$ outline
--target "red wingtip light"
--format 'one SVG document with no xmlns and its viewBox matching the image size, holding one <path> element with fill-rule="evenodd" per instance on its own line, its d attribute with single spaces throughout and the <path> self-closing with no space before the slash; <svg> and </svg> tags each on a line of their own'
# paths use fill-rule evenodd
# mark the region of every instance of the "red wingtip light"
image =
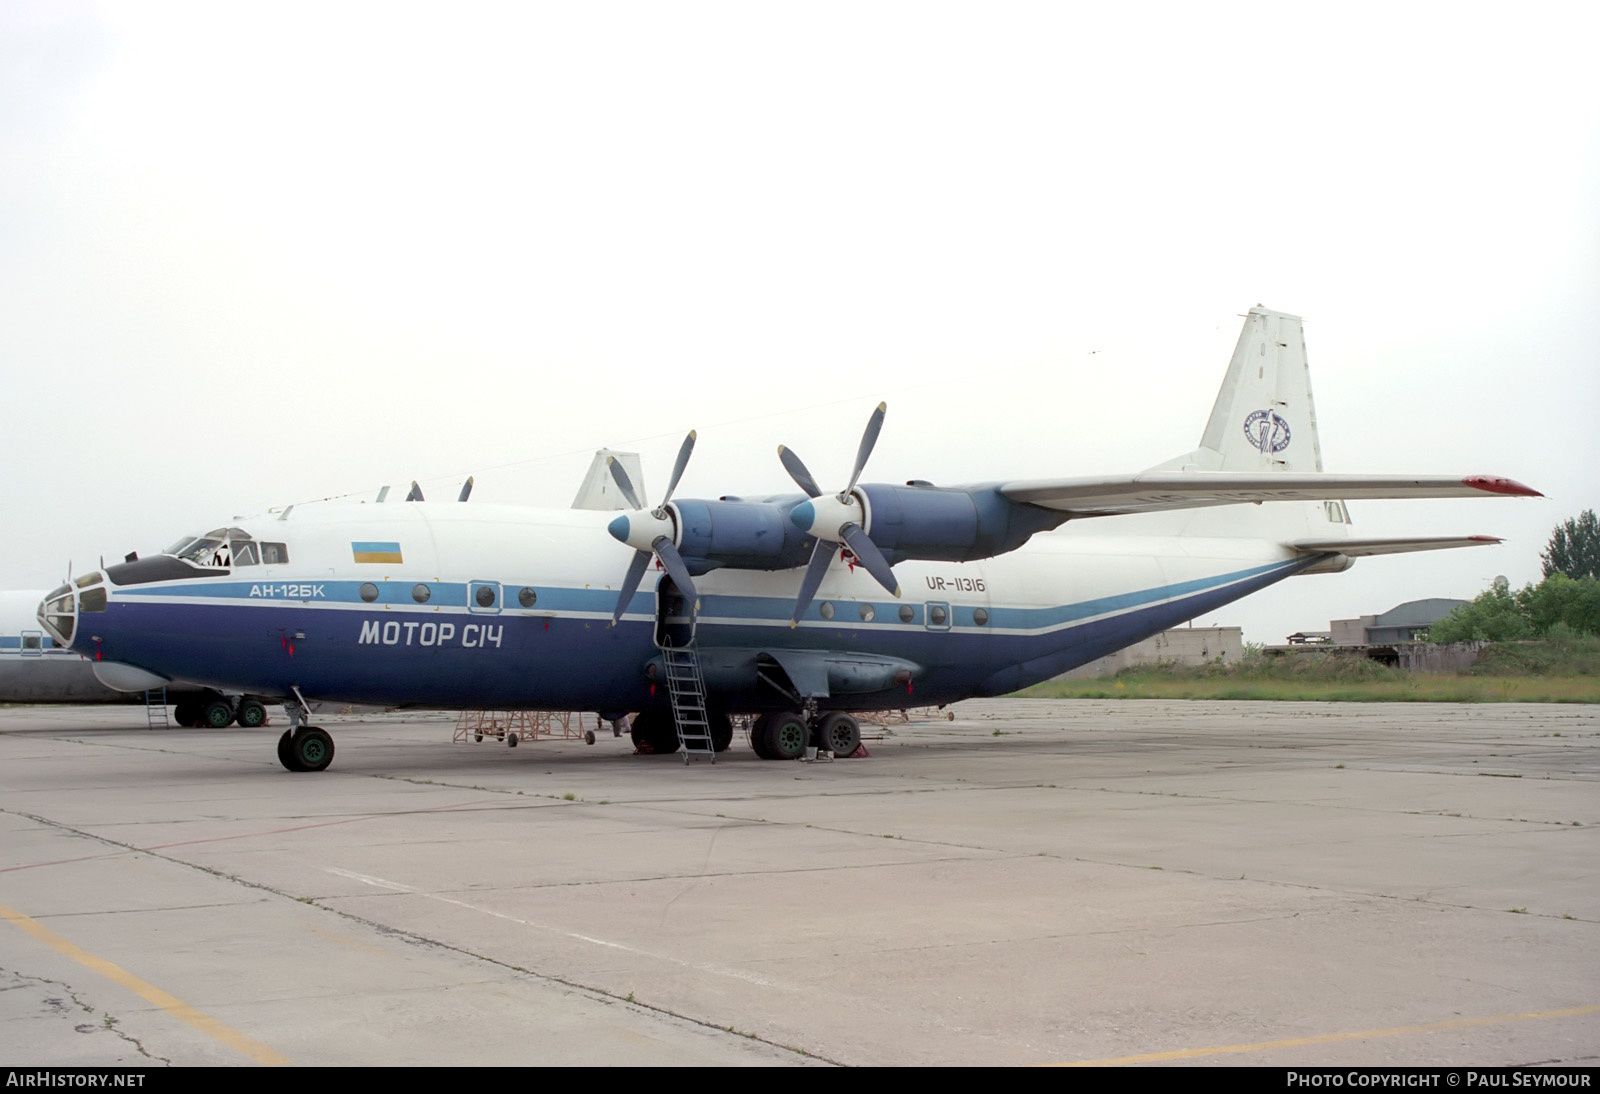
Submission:
<svg viewBox="0 0 1600 1094">
<path fill-rule="evenodd" d="M 1471 476 L 1462 480 L 1464 485 L 1487 492 L 1514 496 L 1543 497 L 1542 493 L 1512 479 L 1490 476 Z"/>
</svg>

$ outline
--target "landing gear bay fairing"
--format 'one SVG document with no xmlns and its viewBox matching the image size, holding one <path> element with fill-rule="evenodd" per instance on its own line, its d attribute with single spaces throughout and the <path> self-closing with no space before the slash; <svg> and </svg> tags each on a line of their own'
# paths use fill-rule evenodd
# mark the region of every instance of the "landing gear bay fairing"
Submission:
<svg viewBox="0 0 1600 1094">
<path fill-rule="evenodd" d="M 731 714 L 756 715 L 751 743 L 763 758 L 795 758 L 812 746 L 847 755 L 860 741 L 854 714 L 1005 694 L 1061 673 L 1294 575 L 1346 570 L 1359 556 L 1496 543 L 1488 536 L 1364 540 L 1351 528 L 1349 500 L 1539 495 L 1519 482 L 1493 477 L 1323 474 L 1300 319 L 1257 307 L 1249 313 L 1199 449 L 1129 477 L 1006 481 L 964 486 L 859 482 L 886 416 L 882 405 L 870 417 L 849 477 L 828 490 L 791 449 L 778 456 L 803 494 L 756 498 L 674 499 L 695 438 L 686 438 L 661 503 L 647 509 L 634 477 L 613 463 L 612 478 L 632 511 L 613 513 L 434 502 L 303 506 L 183 539 L 166 552 L 85 574 L 45 597 L 38 619 L 57 642 L 99 662 L 118 664 L 129 688 L 179 681 L 219 692 L 282 699 L 292 727 L 279 741 L 279 760 L 292 771 L 322 770 L 334 757 L 331 736 L 306 722 L 311 701 L 468 709 L 590 710 L 631 723 L 640 750 L 714 756 L 732 742 Z M 1128 534 L 1073 535 L 1066 522 L 1150 513 Z"/>
</svg>

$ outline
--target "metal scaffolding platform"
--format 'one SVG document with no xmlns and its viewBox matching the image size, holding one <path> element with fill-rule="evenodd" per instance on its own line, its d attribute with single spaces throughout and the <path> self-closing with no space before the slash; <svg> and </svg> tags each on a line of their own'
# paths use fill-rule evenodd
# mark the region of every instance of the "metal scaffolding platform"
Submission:
<svg viewBox="0 0 1600 1094">
<path fill-rule="evenodd" d="M 522 740 L 556 739 L 581 740 L 593 745 L 603 724 L 597 713 L 593 728 L 584 728 L 587 716 L 581 712 L 520 711 L 465 711 L 458 716 L 453 739 L 457 743 L 469 741 L 480 743 L 486 738 L 502 741 L 513 748 Z"/>
</svg>

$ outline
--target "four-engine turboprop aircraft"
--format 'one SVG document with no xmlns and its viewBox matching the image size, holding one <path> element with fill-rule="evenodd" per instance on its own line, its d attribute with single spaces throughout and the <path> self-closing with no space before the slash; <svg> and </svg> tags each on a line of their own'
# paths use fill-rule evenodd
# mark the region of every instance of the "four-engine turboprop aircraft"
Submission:
<svg viewBox="0 0 1600 1094">
<path fill-rule="evenodd" d="M 178 679 L 225 691 L 282 697 L 293 728 L 279 740 L 279 758 L 289 770 L 322 770 L 333 758 L 332 738 L 306 721 L 309 700 L 474 709 L 596 710 L 613 719 L 634 711 L 633 738 L 646 751 L 720 752 L 731 741 L 730 713 L 757 713 L 752 745 L 763 758 L 795 758 L 813 742 L 840 755 L 855 749 L 860 731 L 851 713 L 1004 694 L 1068 670 L 1293 575 L 1344 570 L 1359 556 L 1499 542 L 1493 538 L 1361 539 L 1351 532 L 1348 499 L 1539 495 L 1507 478 L 1323 474 L 1300 319 L 1258 307 L 1250 312 L 1198 450 L 1131 477 L 1009 481 L 969 486 L 857 484 L 885 416 L 881 404 L 868 423 L 850 478 L 838 493 L 826 492 L 791 450 L 778 455 L 804 494 L 753 499 L 672 500 L 695 439 L 686 439 L 662 503 L 647 511 L 630 476 L 613 463 L 614 482 L 635 508 L 623 514 L 437 503 L 302 506 L 183 540 L 168 552 L 84 575 L 46 596 L 38 617 L 58 642 L 90 657 L 122 664 L 130 682 Z M 1084 518 L 1179 511 L 1172 534 L 1076 535 L 1059 526 Z"/>
</svg>

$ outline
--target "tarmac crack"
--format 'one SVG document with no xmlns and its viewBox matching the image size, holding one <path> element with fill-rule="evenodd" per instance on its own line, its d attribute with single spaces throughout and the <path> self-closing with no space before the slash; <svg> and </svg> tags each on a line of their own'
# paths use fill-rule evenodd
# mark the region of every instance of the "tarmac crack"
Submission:
<svg viewBox="0 0 1600 1094">
<path fill-rule="evenodd" d="M 8 975 L 20 980 L 59 991 L 71 999 L 72 1003 L 88 1017 L 93 1018 L 98 1015 L 100 1020 L 87 1030 L 81 1025 L 76 1028 L 78 1032 L 91 1032 L 97 1029 L 103 1029 L 112 1033 L 131 1046 L 143 1057 L 166 1066 L 172 1066 L 172 1060 L 149 1052 L 139 1039 L 121 1028 L 118 1020 L 108 1012 L 97 1012 L 94 1007 L 84 1001 L 70 985 L 64 982 L 11 969 L 0 968 L 0 975 Z M 17 989 L 21 985 L 0 986 L 0 991 Z M 60 1001 L 45 999 L 46 1005 Z"/>
</svg>

